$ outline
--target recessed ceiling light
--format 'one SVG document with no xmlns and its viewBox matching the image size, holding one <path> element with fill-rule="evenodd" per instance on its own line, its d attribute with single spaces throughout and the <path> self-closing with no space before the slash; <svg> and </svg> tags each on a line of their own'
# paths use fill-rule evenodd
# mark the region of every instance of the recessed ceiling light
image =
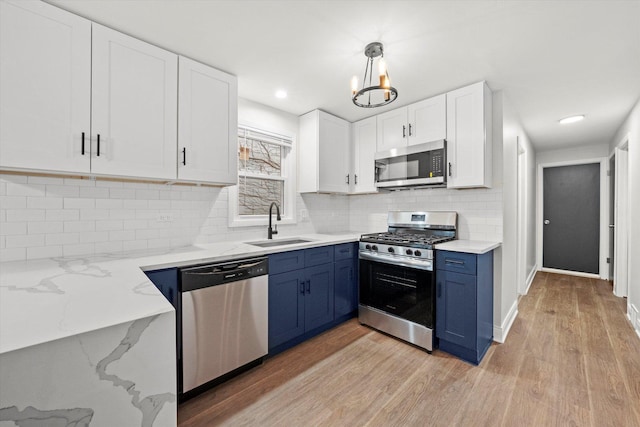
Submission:
<svg viewBox="0 0 640 427">
<path fill-rule="evenodd" d="M 287 97 L 287 92 L 283 90 L 278 90 L 275 92 L 275 96 L 280 99 L 283 99 Z"/>
<path fill-rule="evenodd" d="M 584 119 L 586 117 L 583 115 L 575 115 L 577 116 L 572 116 L 564 118 L 560 120 L 559 121 L 560 124 L 566 124 L 578 122 Z"/>
</svg>

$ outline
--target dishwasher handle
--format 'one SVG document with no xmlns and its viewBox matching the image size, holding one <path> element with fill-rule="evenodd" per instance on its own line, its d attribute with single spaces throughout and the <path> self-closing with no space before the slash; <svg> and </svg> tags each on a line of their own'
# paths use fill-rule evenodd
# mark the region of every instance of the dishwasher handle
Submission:
<svg viewBox="0 0 640 427">
<path fill-rule="evenodd" d="M 193 267 L 188 267 L 180 269 L 181 287 L 181 292 L 187 292 L 207 287 L 226 284 L 268 274 L 268 259 L 263 257 L 206 265 L 201 265 Z"/>
</svg>

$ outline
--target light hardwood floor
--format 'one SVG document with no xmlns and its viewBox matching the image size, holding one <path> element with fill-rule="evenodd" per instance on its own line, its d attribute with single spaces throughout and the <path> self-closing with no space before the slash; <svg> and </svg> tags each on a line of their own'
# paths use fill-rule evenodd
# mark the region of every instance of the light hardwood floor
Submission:
<svg viewBox="0 0 640 427">
<path fill-rule="evenodd" d="M 494 343 L 479 366 L 473 366 L 437 350 L 430 355 L 412 346 L 367 328 L 352 320 L 273 358 L 266 360 L 264 364 L 179 406 L 179 426 L 184 427 L 223 425 L 282 426 L 592 426 L 640 426 L 640 340 L 625 318 L 626 300 L 613 296 L 610 282 L 555 274 L 538 273 L 528 294 L 520 300 L 518 316 L 504 344 Z"/>
</svg>

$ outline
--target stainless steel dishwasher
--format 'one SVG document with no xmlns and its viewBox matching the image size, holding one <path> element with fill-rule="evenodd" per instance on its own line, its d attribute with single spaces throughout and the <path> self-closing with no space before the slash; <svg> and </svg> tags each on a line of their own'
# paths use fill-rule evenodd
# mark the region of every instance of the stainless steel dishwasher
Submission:
<svg viewBox="0 0 640 427">
<path fill-rule="evenodd" d="M 252 362 L 259 362 L 268 351 L 268 264 L 266 257 L 229 262 L 180 269 L 182 305 L 182 393 L 186 393 L 219 378 Z"/>
</svg>

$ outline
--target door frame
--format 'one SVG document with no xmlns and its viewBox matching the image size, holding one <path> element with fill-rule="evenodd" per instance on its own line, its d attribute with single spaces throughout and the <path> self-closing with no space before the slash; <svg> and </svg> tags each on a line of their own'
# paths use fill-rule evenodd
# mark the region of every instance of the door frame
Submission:
<svg viewBox="0 0 640 427">
<path fill-rule="evenodd" d="M 628 224 L 631 219 L 629 215 L 629 195 L 628 190 L 629 182 L 628 159 L 625 168 L 625 181 L 626 193 L 624 196 L 627 202 L 626 207 L 626 223 L 619 224 L 617 220 L 618 212 L 618 203 L 616 203 L 616 195 L 620 186 L 619 180 L 615 180 L 614 194 L 609 194 L 608 204 L 615 203 L 614 209 L 614 218 L 609 218 L 609 224 L 615 223 L 614 234 L 613 263 L 613 277 L 609 278 L 613 281 L 613 294 L 620 297 L 626 297 L 628 294 L 628 287 L 630 276 L 629 251 L 628 248 Z M 609 159 L 615 158 L 619 151 L 628 151 L 630 136 L 628 132 L 614 148 L 609 156 Z M 623 263 L 619 262 L 620 255 L 618 252 L 618 242 L 624 241 L 627 247 Z M 625 286 L 620 285 L 617 279 L 620 269 L 625 269 L 626 277 Z M 610 180 L 616 177 L 609 177 Z M 618 170 L 614 171 L 617 175 Z M 608 210 L 610 213 L 610 204 Z"/>
<path fill-rule="evenodd" d="M 606 260 L 609 249 L 609 238 L 608 234 L 609 214 L 608 210 L 609 198 L 608 178 L 607 174 L 609 161 L 608 157 L 593 158 L 577 160 L 543 163 L 537 165 L 537 183 L 536 196 L 537 200 L 536 231 L 536 261 L 540 271 L 556 273 L 609 280 L 609 269 Z M 543 228 L 544 214 L 543 197 L 544 193 L 543 182 L 543 172 L 545 168 L 553 167 L 592 164 L 600 163 L 600 201 L 599 274 L 586 273 L 548 268 L 544 267 L 542 262 L 543 256 Z"/>
</svg>

